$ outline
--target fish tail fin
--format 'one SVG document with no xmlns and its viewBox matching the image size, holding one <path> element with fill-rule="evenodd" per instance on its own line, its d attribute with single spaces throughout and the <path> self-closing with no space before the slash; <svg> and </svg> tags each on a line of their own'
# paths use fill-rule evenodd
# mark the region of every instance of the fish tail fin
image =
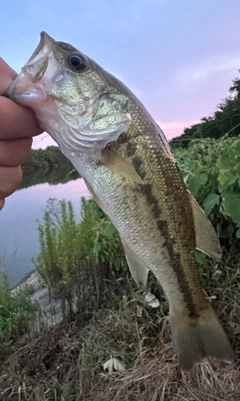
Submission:
<svg viewBox="0 0 240 401">
<path fill-rule="evenodd" d="M 181 368 L 188 370 L 192 368 L 195 363 L 199 362 L 204 358 L 210 356 L 229 363 L 234 361 L 234 358 L 232 349 L 228 339 L 220 323 L 210 304 L 209 308 L 203 312 L 198 318 L 191 318 L 185 315 L 171 314 L 170 313 L 169 320 L 172 333 L 173 345 L 178 358 L 178 361 Z"/>
</svg>

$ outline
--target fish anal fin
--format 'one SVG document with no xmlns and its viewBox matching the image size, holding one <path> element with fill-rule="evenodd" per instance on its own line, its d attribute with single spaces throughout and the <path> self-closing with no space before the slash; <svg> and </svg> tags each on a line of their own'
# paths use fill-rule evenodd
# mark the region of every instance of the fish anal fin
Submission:
<svg viewBox="0 0 240 401">
<path fill-rule="evenodd" d="M 149 269 L 148 268 L 135 254 L 125 242 L 122 238 L 122 242 L 130 272 L 134 280 L 138 286 L 140 288 L 144 288 L 146 287 Z"/>
<path fill-rule="evenodd" d="M 102 151 L 102 155 L 103 157 L 101 161 L 101 164 L 109 169 L 114 172 L 118 174 L 132 182 L 143 184 L 143 181 L 135 169 L 131 164 L 116 153 L 113 151 L 108 149 Z"/>
<path fill-rule="evenodd" d="M 189 198 L 192 208 L 193 213 L 195 230 L 196 240 L 196 249 L 202 252 L 218 261 L 221 260 L 221 248 L 219 240 L 215 230 L 212 224 L 204 212 L 190 192 L 188 192 Z"/>
<path fill-rule="evenodd" d="M 210 304 L 208 310 L 197 319 L 191 319 L 189 316 L 185 317 L 178 314 L 170 314 L 169 320 L 171 329 L 174 349 L 177 355 L 178 361 L 181 368 L 187 370 L 191 369 L 196 364 L 206 357 L 212 357 L 229 363 L 233 362 L 234 358 L 233 351 L 226 335 Z"/>
</svg>

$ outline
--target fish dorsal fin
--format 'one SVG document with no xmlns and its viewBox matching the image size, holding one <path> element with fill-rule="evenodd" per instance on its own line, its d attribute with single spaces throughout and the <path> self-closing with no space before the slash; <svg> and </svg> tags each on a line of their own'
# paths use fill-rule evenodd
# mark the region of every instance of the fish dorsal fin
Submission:
<svg viewBox="0 0 240 401">
<path fill-rule="evenodd" d="M 134 167 L 127 161 L 123 159 L 123 158 L 113 151 L 109 150 L 102 152 L 103 158 L 101 162 L 101 164 L 109 169 L 114 172 L 131 181 L 136 183 L 143 184 L 143 180 L 142 179 L 136 171 Z"/>
<path fill-rule="evenodd" d="M 148 274 L 149 270 L 147 266 L 142 261 L 138 259 L 134 252 L 130 249 L 123 239 L 122 238 L 122 242 L 130 272 L 134 280 L 140 289 L 141 288 L 145 288 L 147 283 Z"/>
<path fill-rule="evenodd" d="M 206 215 L 190 192 L 188 192 L 189 198 L 192 208 L 193 213 L 195 230 L 196 242 L 196 249 L 218 261 L 221 259 L 221 250 L 220 243 L 215 230 L 212 224 Z"/>
</svg>

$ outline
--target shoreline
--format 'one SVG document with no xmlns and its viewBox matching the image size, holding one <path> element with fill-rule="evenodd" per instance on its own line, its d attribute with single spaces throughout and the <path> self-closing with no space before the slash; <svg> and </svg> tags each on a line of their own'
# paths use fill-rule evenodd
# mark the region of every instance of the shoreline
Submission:
<svg viewBox="0 0 240 401">
<path fill-rule="evenodd" d="M 48 288 L 44 282 L 41 279 L 36 270 L 33 270 L 17 285 L 11 290 L 13 294 L 23 287 L 27 285 L 33 287 L 33 292 L 29 296 L 32 302 L 37 302 L 39 305 L 39 310 L 35 316 L 32 320 L 29 325 L 29 331 L 21 336 L 17 342 L 18 344 L 22 344 L 32 338 L 43 330 L 47 330 L 51 328 L 62 321 L 63 317 L 62 312 L 61 300 L 57 297 L 52 296 L 50 297 Z"/>
<path fill-rule="evenodd" d="M 32 270 L 28 273 L 27 274 L 27 275 L 23 277 L 25 278 L 23 278 L 16 284 L 11 288 L 12 292 L 14 290 L 18 287 L 19 287 L 23 284 L 27 282 L 31 275 L 37 271 L 34 269 Z"/>
</svg>

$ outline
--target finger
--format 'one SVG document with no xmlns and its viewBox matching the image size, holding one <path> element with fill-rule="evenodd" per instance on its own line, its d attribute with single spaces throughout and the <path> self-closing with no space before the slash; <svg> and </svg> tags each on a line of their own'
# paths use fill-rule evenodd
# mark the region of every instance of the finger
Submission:
<svg viewBox="0 0 240 401">
<path fill-rule="evenodd" d="M 19 139 L 8 141 L 0 141 L 0 165 L 3 166 L 17 166 L 23 164 L 31 154 L 31 152 L 32 138 L 21 138 L 23 139 Z"/>
<path fill-rule="evenodd" d="M 17 74 L 0 56 L 0 69 L 1 73 L 0 88 L 0 94 L 3 94 L 10 85 L 15 78 L 16 78 Z"/>
<path fill-rule="evenodd" d="M 5 199 L 0 199 L 0 211 L 2 209 L 5 203 Z"/>
<path fill-rule="evenodd" d="M 9 99 L 0 96 L 0 139 L 7 139 L 20 138 L 30 136 L 34 136 L 40 134 L 43 130 L 40 128 L 36 118 L 32 110 L 28 108 L 18 105 Z M 15 78 L 16 78 L 17 74 L 1 57 L 0 60 L 0 94 L 3 94 Z"/>
<path fill-rule="evenodd" d="M 20 166 L 14 167 L 8 167 L 2 166 L 4 167 L 0 167 L 0 199 L 2 199 L 10 195 L 16 190 L 18 189 L 21 183 L 22 177 L 22 170 Z"/>
<path fill-rule="evenodd" d="M 15 103 L 11 100 L 7 98 L 0 96 L 0 139 L 12 139 L 26 137 L 35 136 L 43 132 L 43 131 L 40 127 L 34 114 L 30 109 L 19 105 Z"/>
</svg>

